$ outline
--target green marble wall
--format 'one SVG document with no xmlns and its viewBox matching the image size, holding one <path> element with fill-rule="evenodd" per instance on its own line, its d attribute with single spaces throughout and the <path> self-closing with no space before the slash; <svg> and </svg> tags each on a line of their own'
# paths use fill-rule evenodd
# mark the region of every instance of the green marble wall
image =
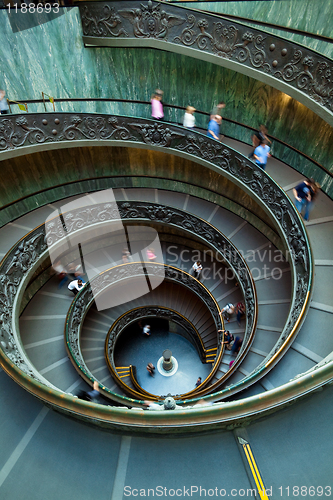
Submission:
<svg viewBox="0 0 333 500">
<path fill-rule="evenodd" d="M 189 194 L 221 206 L 235 213 L 265 234 L 277 247 L 281 248 L 281 241 L 269 216 L 260 205 L 230 180 L 207 168 L 180 157 L 173 156 L 167 153 L 145 149 L 106 146 L 96 147 L 91 146 L 43 151 L 2 161 L 1 165 L 0 202 L 0 227 L 13 220 L 43 205 L 78 194 L 112 188 L 154 188 Z M 172 206 L 172 193 L 169 199 Z"/>
<path fill-rule="evenodd" d="M 202 9 L 208 11 L 229 14 L 283 26 L 297 29 L 333 38 L 333 26 L 332 22 L 333 0 L 296 0 L 254 1 L 202 2 L 178 2 L 173 0 L 174 3 L 190 8 Z M 307 46 L 331 58 L 333 57 L 333 47 L 331 43 L 316 40 L 312 38 L 299 35 L 295 35 L 281 30 L 274 30 L 269 27 L 257 27 L 263 29 Z"/>
<path fill-rule="evenodd" d="M 149 49 L 84 48 L 82 41 L 82 34 L 78 8 L 67 9 L 66 14 L 46 24 L 15 33 L 11 29 L 6 12 L 0 10 L 0 55 L 2 63 L 0 69 L 0 86 L 5 88 L 10 99 L 20 100 L 41 98 L 41 90 L 57 98 L 80 97 L 100 97 L 149 100 L 152 92 L 157 86 L 165 90 L 164 99 L 166 103 L 184 106 L 191 104 L 200 110 L 208 112 L 220 98 L 226 101 L 225 117 L 256 127 L 262 122 L 266 122 L 270 133 L 305 153 L 328 168 L 332 168 L 333 146 L 332 128 L 303 105 L 271 87 L 248 77 L 218 66 L 177 54 Z M 97 103 L 57 103 L 57 110 L 70 111 L 102 112 L 150 117 L 150 107 L 146 105 Z M 275 147 L 282 160 L 292 160 L 303 174 L 313 174 L 311 166 L 281 148 Z M 249 131 L 229 125 L 224 122 L 224 133 L 250 143 Z M 333 186 L 328 176 L 317 174 L 316 179 L 333 195 Z M 166 119 L 181 121 L 182 111 L 166 111 Z M 30 105 L 30 111 L 43 111 L 42 105 Z M 206 119 L 198 116 L 197 124 L 206 127 Z M 253 4 L 261 4 L 263 9 L 266 2 L 247 2 Z M 271 3 L 287 4 L 292 2 L 267 2 Z"/>
</svg>

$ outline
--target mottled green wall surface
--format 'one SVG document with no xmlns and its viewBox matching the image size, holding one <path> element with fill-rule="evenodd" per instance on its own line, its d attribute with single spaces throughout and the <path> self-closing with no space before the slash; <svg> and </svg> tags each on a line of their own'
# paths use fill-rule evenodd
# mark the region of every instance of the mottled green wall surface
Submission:
<svg viewBox="0 0 333 500">
<path fill-rule="evenodd" d="M 115 146 L 111 147 L 104 146 L 96 147 L 89 146 L 42 151 L 1 161 L 0 206 L 0 226 L 40 206 L 77 194 L 109 188 L 143 188 L 161 189 L 189 194 L 220 205 L 242 217 L 268 236 L 271 241 L 278 246 L 281 242 L 270 218 L 261 206 L 234 183 L 219 173 L 189 160 L 164 152 L 147 149 L 128 148 Z M 169 200 L 172 207 L 172 193 Z"/>
<path fill-rule="evenodd" d="M 181 106 L 193 105 L 199 110 L 209 112 L 214 104 L 221 99 L 226 100 L 225 117 L 256 127 L 262 122 L 266 122 L 271 134 L 309 155 L 328 169 L 332 169 L 333 147 L 332 128 L 304 106 L 280 91 L 246 76 L 216 65 L 181 55 L 151 49 L 85 48 L 82 42 L 82 31 L 78 8 L 71 8 L 62 16 L 48 23 L 15 33 L 11 29 L 6 12 L 0 11 L 0 53 L 1 57 L 0 86 L 5 88 L 9 98 L 23 100 L 40 98 L 43 91 L 57 98 L 84 97 L 102 97 L 124 99 L 149 100 L 152 92 L 157 87 L 164 89 L 164 102 Z M 100 112 L 150 117 L 150 106 L 119 103 L 56 103 L 57 110 L 69 111 Z M 276 145 L 274 151 L 286 162 L 293 160 L 295 166 L 305 174 L 313 172 L 305 160 L 294 158 L 290 152 Z M 250 143 L 250 133 L 244 129 L 228 124 L 225 120 L 223 133 Z M 166 111 L 166 120 L 182 121 L 182 111 Z M 246 2 L 264 7 L 265 3 L 285 5 L 302 2 L 294 0 L 281 2 Z M 43 111 L 43 106 L 35 104 L 29 107 L 30 111 Z M 206 118 L 198 116 L 196 124 L 206 127 Z M 317 179 L 324 185 L 329 185 L 329 178 L 322 175 Z M 50 102 L 47 109 L 52 110 Z M 12 108 L 17 112 L 17 106 Z"/>
</svg>

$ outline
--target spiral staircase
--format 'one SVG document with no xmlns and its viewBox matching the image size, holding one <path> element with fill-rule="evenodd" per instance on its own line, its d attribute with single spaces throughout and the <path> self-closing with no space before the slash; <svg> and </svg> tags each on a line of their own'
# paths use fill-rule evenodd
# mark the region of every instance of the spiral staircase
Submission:
<svg viewBox="0 0 333 500">
<path fill-rule="evenodd" d="M 30 120 L 13 123 L 4 136 L 10 145 L 1 155 L 4 162 L 22 154 L 26 158 L 46 149 L 64 148 L 57 161 L 84 149 L 90 141 L 97 147 L 102 139 L 122 167 L 104 180 L 96 174 L 88 182 L 75 181 L 70 188 L 53 185 L 44 193 L 35 193 L 37 207 L 30 211 L 18 198 L 2 209 L 0 253 L 2 259 L 1 326 L 2 452 L 0 456 L 0 491 L 2 498 L 110 498 L 155 494 L 164 488 L 164 496 L 206 496 L 199 488 L 241 498 L 252 488 L 258 498 L 266 498 L 262 481 L 273 498 L 287 498 L 303 486 L 304 497 L 311 498 L 313 485 L 317 495 L 330 496 L 332 453 L 330 429 L 333 340 L 331 335 L 333 202 L 324 192 L 320 192 L 309 222 L 304 226 L 288 199 L 302 176 L 298 171 L 275 158 L 270 159 L 265 177 L 246 158 L 252 148 L 242 142 L 226 137 L 220 149 L 198 132 L 189 134 L 174 124 L 158 125 L 151 120 L 103 115 L 99 121 L 93 115 L 36 113 Z M 157 231 L 161 245 L 161 263 L 143 262 L 146 278 L 151 267 L 162 267 L 166 277 L 160 285 L 134 300 L 99 310 L 91 296 L 95 280 L 129 269 L 130 276 L 111 284 L 121 297 L 127 279 L 133 288 L 137 276 L 130 271 L 134 264 L 121 262 L 122 243 L 115 237 L 89 241 L 87 257 L 97 275 L 74 299 L 66 285 L 61 287 L 52 267 L 46 243 L 53 238 L 71 238 L 70 224 L 81 218 L 80 200 L 111 186 L 127 234 L 133 235 L 132 244 L 144 248 L 143 231 L 148 226 Z M 180 353 L 179 364 L 188 356 L 188 386 L 177 391 L 177 385 L 158 387 L 158 372 L 153 383 L 145 367 L 152 353 L 151 340 L 162 350 L 166 342 L 173 342 Z M 219 313 L 226 303 L 245 301 L 247 314 L 238 326 L 235 315 L 225 327 L 244 340 L 238 356 L 224 349 L 217 331 L 222 325 Z M 174 411 L 145 409 L 144 399 L 162 404 L 169 391 L 178 403 Z M 90 390 L 93 379 L 99 382 L 100 394 L 96 402 L 85 402 L 76 397 L 80 390 Z M 120 150 L 141 159 L 142 170 L 129 174 Z M 149 339 L 142 336 L 136 322 L 152 317 L 155 330 Z M 190 275 L 194 255 L 202 260 L 204 269 L 200 282 Z M 315 101 L 312 108 L 326 118 L 328 110 Z M 158 318 L 168 320 L 165 335 L 158 331 Z M 57 228 L 48 219 L 55 211 L 60 214 Z M 84 43 L 99 45 L 94 38 L 84 33 Z M 174 165 L 187 172 L 181 182 Z M 196 389 L 193 385 L 200 374 L 204 383 Z M 195 182 L 200 171 L 208 183 Z M 27 134 L 23 143 L 15 127 Z M 242 190 L 241 198 L 234 197 L 235 190 Z M 100 128 L 102 119 L 110 128 Z M 173 165 L 167 175 L 165 165 Z M 90 134 L 98 129 L 99 138 Z M 74 262 L 81 262 L 76 252 Z"/>
</svg>

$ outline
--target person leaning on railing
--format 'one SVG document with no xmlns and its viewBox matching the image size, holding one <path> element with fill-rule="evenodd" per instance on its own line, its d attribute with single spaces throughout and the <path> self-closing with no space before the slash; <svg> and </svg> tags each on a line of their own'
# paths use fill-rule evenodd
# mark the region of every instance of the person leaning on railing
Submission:
<svg viewBox="0 0 333 500">
<path fill-rule="evenodd" d="M 224 336 L 224 339 L 222 343 L 223 344 L 226 346 L 226 349 L 231 350 L 232 347 L 234 342 L 234 336 L 229 331 L 225 330 L 218 330 L 218 332 L 223 332 Z"/>
<path fill-rule="evenodd" d="M 82 279 L 72 280 L 68 285 L 68 289 L 75 295 L 85 286 L 85 284 Z"/>
</svg>

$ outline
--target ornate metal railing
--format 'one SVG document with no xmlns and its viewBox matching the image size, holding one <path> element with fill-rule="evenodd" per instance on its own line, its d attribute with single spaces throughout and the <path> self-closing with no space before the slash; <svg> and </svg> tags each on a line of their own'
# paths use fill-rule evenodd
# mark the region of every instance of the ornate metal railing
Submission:
<svg viewBox="0 0 333 500">
<path fill-rule="evenodd" d="M 186 231 L 190 231 L 215 250 L 216 255 L 221 255 L 229 267 L 233 270 L 235 278 L 240 285 L 245 303 L 247 321 L 244 336 L 244 340 L 237 363 L 222 377 L 224 381 L 236 370 L 244 356 L 250 348 L 253 340 L 257 319 L 257 309 L 255 288 L 250 272 L 246 263 L 241 254 L 233 244 L 219 231 L 209 223 L 195 216 L 178 209 L 171 207 L 167 207 L 152 203 L 148 205 L 144 202 L 128 202 L 119 204 L 119 210 L 122 220 L 132 219 L 139 220 L 147 220 L 151 222 L 171 225 Z"/>
<path fill-rule="evenodd" d="M 2 261 L 1 272 L 1 288 L 0 292 L 4 297 L 1 311 L 3 315 L 2 334 L 3 339 L 1 344 L 5 355 L 24 369 L 26 373 L 50 385 L 31 365 L 20 345 L 17 322 L 18 310 L 14 304 L 19 308 L 19 299 L 24 290 L 24 285 L 38 265 L 39 258 L 48 255 L 48 248 L 58 244 L 61 239 L 78 230 L 84 230 L 89 226 L 109 219 L 114 220 L 114 211 L 108 206 L 101 203 L 101 207 L 96 204 L 93 217 L 90 209 L 79 208 L 63 216 L 49 221 L 46 227 L 40 226 L 23 238 L 7 255 Z M 247 312 L 247 326 L 245 338 L 249 347 L 253 337 L 256 320 L 256 302 L 254 288 L 248 269 L 242 256 L 226 238 L 212 226 L 196 217 L 176 209 L 169 209 L 161 205 L 136 202 L 128 202 L 119 205 L 119 212 L 122 219 L 146 220 L 171 224 L 187 231 L 191 230 L 197 234 L 200 233 L 204 241 L 215 245 L 216 250 L 233 269 L 244 293 Z M 215 315 L 216 326 L 217 330 L 221 328 L 220 317 Z M 66 225 L 66 231 L 64 230 L 63 221 Z"/>
<path fill-rule="evenodd" d="M 186 333 L 186 337 L 196 348 L 202 362 L 207 362 L 207 356 L 209 352 L 214 351 L 210 360 L 212 364 L 212 369 L 210 373 L 202 383 L 202 387 L 208 384 L 215 374 L 220 364 L 224 346 L 221 342 L 221 338 L 219 335 L 218 346 L 213 349 L 206 350 L 200 335 L 198 331 L 190 321 L 178 312 L 168 308 L 158 306 L 142 306 L 125 313 L 113 323 L 107 335 L 105 345 L 105 355 L 108 366 L 117 383 L 119 378 L 114 360 L 114 352 L 116 343 L 123 332 L 128 326 L 142 318 L 147 318 L 151 317 L 164 319 L 176 323 L 184 329 Z M 134 372 L 137 373 L 132 364 L 131 379 L 136 390 L 140 392 L 141 387 L 137 381 Z M 188 397 L 190 393 L 187 393 L 181 397 Z M 131 390 L 125 390 L 131 395 Z M 196 391 L 190 391 L 191 395 Z M 163 398 L 167 396 L 160 396 Z"/>
<path fill-rule="evenodd" d="M 86 45 L 133 47 L 147 46 L 177 52 L 225 66 L 265 82 L 287 93 L 314 110 L 320 116 L 332 124 L 333 120 L 333 83 L 330 77 L 332 70 L 332 61 L 310 49 L 274 35 L 223 17 L 162 2 L 147 0 L 145 2 L 129 0 L 121 1 L 79 2 L 83 33 L 83 40 Z"/>
<path fill-rule="evenodd" d="M 137 202 L 129 202 L 120 203 L 118 208 L 120 217 L 123 221 L 134 220 L 146 221 L 171 225 L 194 234 L 215 250 L 216 254 L 222 256 L 227 265 L 231 267 L 243 293 L 245 304 L 247 321 L 244 336 L 244 341 L 237 362 L 222 376 L 223 382 L 236 370 L 250 348 L 253 340 L 257 318 L 256 294 L 250 272 L 241 254 L 231 242 L 220 232 L 210 224 L 199 218 L 176 208 L 168 207 L 154 203 Z M 67 235 L 77 227 L 82 230 L 86 224 L 96 223 L 101 220 L 105 222 L 109 218 L 113 221 L 114 214 L 109 207 L 95 205 L 94 210 L 94 215 L 92 219 L 91 211 L 84 208 L 79 208 L 64 215 L 63 220 L 59 218 L 56 225 L 52 220 L 47 227 L 47 238 L 50 245 L 56 244 L 64 235 L 63 222 L 67 225 Z M 202 387 L 206 387 L 215 374 L 218 368 L 218 363 L 214 363 L 210 376 L 203 381 Z M 221 328 L 218 324 L 217 318 L 214 318 L 217 331 Z M 222 353 L 218 352 L 216 360 L 220 361 Z"/>
<path fill-rule="evenodd" d="M 244 336 L 244 340 L 237 363 L 223 377 L 224 382 L 238 366 L 252 344 L 257 320 L 257 309 L 255 288 L 251 274 L 243 257 L 234 245 L 219 231 L 209 223 L 193 215 L 178 209 L 154 203 L 136 202 L 127 201 L 119 204 L 118 208 L 120 217 L 123 221 L 132 220 L 148 221 L 152 223 L 159 223 L 174 226 L 184 231 L 190 232 L 214 249 L 217 255 L 221 256 L 226 263 L 233 271 L 234 275 L 240 286 L 245 302 L 247 321 Z M 82 229 L 86 222 L 98 222 L 100 217 L 105 221 L 114 216 L 109 209 L 105 210 L 105 206 L 95 205 L 95 218 L 91 219 L 90 211 L 80 208 L 64 215 L 64 221 L 69 232 L 78 226 Z M 54 245 L 63 235 L 62 219 L 58 218 L 56 226 L 53 222 L 48 225 L 48 241 Z"/>
<path fill-rule="evenodd" d="M 246 387 L 273 366 L 289 346 L 304 318 L 309 302 L 312 278 L 312 263 L 308 241 L 304 227 L 290 200 L 273 180 L 253 164 L 231 149 L 198 133 L 185 131 L 169 124 L 160 124 L 147 120 L 117 117 L 74 115 L 74 121 L 69 114 L 53 115 L 50 122 L 41 116 L 20 117 L 27 121 L 14 122 L 13 117 L 1 119 L 3 139 L 2 146 L 8 156 L 18 153 L 14 149 L 22 147 L 22 153 L 43 146 L 56 147 L 61 144 L 65 147 L 79 140 L 102 144 L 104 140 L 127 146 L 141 144 L 149 148 L 164 148 L 174 154 L 188 155 L 204 165 L 232 178 L 258 200 L 263 199 L 267 210 L 275 222 L 287 246 L 293 266 L 293 293 L 291 311 L 278 343 L 258 371 L 242 381 L 242 388 Z M 17 308 L 26 282 L 33 271 L 38 265 L 38 259 L 47 253 L 43 229 L 38 228 L 22 239 L 2 260 L 0 269 L 1 317 L 1 363 L 4 369 L 19 383 L 42 399 L 63 411 L 73 411 L 79 415 L 104 419 L 116 426 L 118 421 L 105 410 L 99 410 L 93 405 L 91 410 L 82 402 L 73 401 L 70 397 L 62 396 L 42 377 L 32 370 L 23 351 L 19 351 Z M 283 405 L 286 401 L 312 390 L 331 379 L 331 363 L 301 378 L 289 386 L 280 394 L 269 394 L 256 398 L 248 398 L 242 406 L 242 411 L 237 410 L 233 404 L 226 406 L 221 419 L 228 419 L 230 415 L 244 415 L 245 407 L 249 414 L 263 410 L 264 400 L 271 408 L 277 405 Z M 135 416 L 127 418 L 120 412 L 119 417 L 122 422 L 135 422 Z M 215 414 L 214 410 L 205 409 L 203 420 Z M 148 416 L 147 422 L 164 420 Z M 185 421 L 171 416 L 168 422 Z M 139 401 L 129 400 L 134 405 L 140 405 Z M 216 400 L 222 397 L 219 393 L 213 396 Z M 54 126 L 64 131 L 59 134 Z"/>
<path fill-rule="evenodd" d="M 135 308 L 125 313 L 114 322 L 108 332 L 105 345 L 105 353 L 108 364 L 110 363 L 115 370 L 116 366 L 114 360 L 114 351 L 115 345 L 123 331 L 127 327 L 143 318 L 154 317 L 174 322 L 183 328 L 187 334 L 186 337 L 195 347 L 202 362 L 205 362 L 206 358 L 206 351 L 200 335 L 198 331 L 192 323 L 180 313 L 172 309 L 161 306 L 150 306 L 148 305 Z"/>
<path fill-rule="evenodd" d="M 328 168 L 298 149 L 276 137 L 269 134 L 268 136 L 272 142 L 271 152 L 272 156 L 284 162 L 302 174 L 307 177 L 314 177 L 321 185 L 321 190 L 333 198 L 332 178 L 333 174 Z M 58 109 L 57 112 L 66 112 L 66 103 L 81 103 L 79 107 L 79 113 L 92 112 L 91 104 L 97 105 L 103 102 L 106 113 L 109 108 L 109 104 L 116 104 L 118 108 L 125 108 L 130 106 L 130 112 L 125 114 L 135 115 L 144 118 L 150 118 L 150 102 L 146 101 L 131 99 L 91 98 L 55 98 L 54 103 L 65 103 L 65 109 Z M 231 138 L 252 145 L 251 136 L 257 129 L 252 126 L 245 124 L 224 116 L 223 119 L 223 136 Z M 182 125 L 185 107 L 172 104 L 164 103 L 163 104 L 165 115 L 165 120 L 176 125 Z M 196 109 L 196 128 L 205 131 L 209 120 L 210 113 Z M 33 111 L 33 113 L 47 113 L 44 108 L 42 99 L 24 100 L 29 106 L 29 111 Z M 18 108 L 18 114 L 22 114 Z"/>
<path fill-rule="evenodd" d="M 106 292 L 112 287 L 117 286 L 123 282 L 142 276 L 142 265 L 149 269 L 149 275 L 160 276 L 162 267 L 165 275 L 165 280 L 176 283 L 190 289 L 205 305 L 211 314 L 216 330 L 220 330 L 223 326 L 218 305 L 212 295 L 202 283 L 185 272 L 172 266 L 148 262 L 134 262 L 116 266 L 102 273 L 92 280 L 89 285 L 85 286 L 75 298 L 67 315 L 65 327 L 65 338 L 67 351 L 76 369 L 81 372 L 86 380 L 91 380 L 95 378 L 87 366 L 80 347 L 80 334 L 84 318 L 96 297 L 100 294 Z M 123 389 L 132 396 L 139 398 L 140 394 L 124 383 L 118 375 L 111 354 L 114 348 L 115 343 L 123 328 L 138 318 L 139 311 L 122 316 L 117 324 L 112 327 L 107 337 L 106 344 L 106 360 L 112 375 L 119 385 Z M 112 400 L 118 398 L 113 392 L 104 387 L 103 393 L 110 396 Z M 218 367 L 213 366 L 211 377 L 213 377 Z M 159 398 L 154 395 L 154 400 Z"/>
<path fill-rule="evenodd" d="M 312 278 L 312 263 L 309 244 L 304 226 L 293 205 L 282 189 L 265 173 L 257 166 L 226 146 L 201 134 L 168 124 L 135 118 L 102 115 L 68 114 L 64 113 L 45 116 L 31 115 L 1 119 L 3 139 L 2 144 L 3 154 L 17 154 L 16 149 L 21 147 L 24 152 L 46 147 L 67 147 L 76 143 L 113 144 L 127 146 L 141 145 L 148 148 L 165 150 L 176 155 L 185 156 L 230 178 L 257 200 L 268 212 L 274 221 L 286 245 L 293 268 L 293 291 L 289 316 L 278 342 L 272 351 L 263 362 L 265 370 L 270 368 L 283 354 L 304 319 L 309 300 Z M 153 211 L 148 220 L 159 220 L 167 224 L 171 223 L 168 211 L 162 211 L 160 220 Z M 130 205 L 121 207 L 123 218 L 129 211 Z M 253 379 L 254 373 L 246 379 L 249 384 Z M 192 227 L 196 233 L 196 222 Z M 208 231 L 207 238 L 211 239 L 211 235 Z M 234 254 L 232 249 L 231 260 Z"/>
</svg>

